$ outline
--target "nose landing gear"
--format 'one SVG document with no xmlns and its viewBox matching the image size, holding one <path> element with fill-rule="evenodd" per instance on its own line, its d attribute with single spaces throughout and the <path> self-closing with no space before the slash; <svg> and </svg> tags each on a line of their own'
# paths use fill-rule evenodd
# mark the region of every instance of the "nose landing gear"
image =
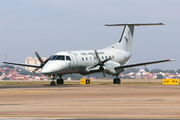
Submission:
<svg viewBox="0 0 180 120">
<path fill-rule="evenodd" d="M 56 84 L 55 80 L 54 82 L 55 76 L 56 75 L 50 75 L 49 77 L 52 79 L 51 84 L 51 86 L 55 86 Z M 62 84 L 60 85 L 64 84 L 64 81 L 61 77 L 60 75 L 58 80 L 57 78 L 57 85 Z"/>
<path fill-rule="evenodd" d="M 51 82 L 51 86 L 55 86 L 56 85 L 54 80 L 55 76 L 56 75 L 52 75 L 50 76 L 52 80 Z"/>
<path fill-rule="evenodd" d="M 56 83 L 55 81 L 54 78 L 55 80 L 55 75 L 50 75 L 52 76 L 48 76 L 52 79 L 51 84 L 51 86 L 55 86 L 57 82 L 57 84 L 57 85 L 62 84 L 60 85 L 64 84 L 64 80 L 60 77 L 62 76 L 59 76 L 59 80 L 58 78 Z"/>
</svg>

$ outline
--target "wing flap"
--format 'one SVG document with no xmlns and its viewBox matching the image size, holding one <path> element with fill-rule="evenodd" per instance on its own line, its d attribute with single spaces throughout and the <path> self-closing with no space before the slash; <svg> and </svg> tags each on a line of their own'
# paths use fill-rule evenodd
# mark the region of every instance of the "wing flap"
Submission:
<svg viewBox="0 0 180 120">
<path fill-rule="evenodd" d="M 169 59 L 167 60 L 163 60 L 150 62 L 140 63 L 128 65 L 121 66 L 115 67 L 115 69 L 119 69 L 128 68 L 140 66 L 144 66 L 152 64 L 160 63 L 165 62 L 176 61 L 173 59 Z"/>
<path fill-rule="evenodd" d="M 6 62 L 2 62 L 5 64 L 9 64 L 22 66 L 33 67 L 37 68 L 41 68 L 41 66 L 35 65 L 26 64 L 22 63 L 18 63 Z"/>
</svg>

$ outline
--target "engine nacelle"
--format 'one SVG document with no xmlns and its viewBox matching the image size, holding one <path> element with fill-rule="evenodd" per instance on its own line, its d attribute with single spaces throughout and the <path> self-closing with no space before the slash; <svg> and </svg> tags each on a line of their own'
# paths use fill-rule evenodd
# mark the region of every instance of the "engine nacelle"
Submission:
<svg viewBox="0 0 180 120">
<path fill-rule="evenodd" d="M 116 70 L 114 68 L 122 65 L 118 64 L 120 63 L 115 62 L 110 60 L 111 61 L 107 61 L 104 65 L 105 65 L 105 72 L 108 74 L 112 75 L 116 75 L 124 71 L 124 69 L 120 70 L 122 69 Z"/>
</svg>

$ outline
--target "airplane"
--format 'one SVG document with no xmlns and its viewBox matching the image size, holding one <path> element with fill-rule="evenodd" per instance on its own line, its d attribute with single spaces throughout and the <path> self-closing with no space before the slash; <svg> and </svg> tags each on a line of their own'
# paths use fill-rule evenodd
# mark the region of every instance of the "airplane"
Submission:
<svg viewBox="0 0 180 120">
<path fill-rule="evenodd" d="M 127 68 L 135 67 L 140 66 L 145 66 L 151 64 L 153 64 L 165 62 L 174 61 L 174 59 L 160 60 L 158 61 L 148 62 L 133 64 L 128 65 L 128 61 L 132 55 L 131 50 L 133 38 L 134 28 L 136 26 L 158 25 L 165 25 L 162 23 L 151 23 L 143 24 L 139 23 L 141 24 L 105 24 L 105 26 L 124 26 L 124 30 L 123 31 L 120 39 L 118 42 L 103 49 L 97 50 L 98 49 L 90 50 L 69 51 L 65 51 L 59 52 L 48 58 L 47 60 L 43 61 L 39 55 L 37 51 L 35 51 L 35 53 L 37 57 L 41 64 L 39 65 L 33 65 L 21 63 L 7 62 L 2 62 L 5 64 L 19 65 L 22 66 L 32 67 L 36 68 L 34 72 L 41 68 L 41 73 L 47 75 L 52 78 L 51 85 L 62 84 L 65 82 L 62 78 L 63 74 L 67 74 L 80 73 L 78 74 L 86 75 L 98 72 L 102 72 L 104 77 L 106 77 L 106 74 L 116 76 L 113 81 L 114 84 L 120 84 L 121 82 L 120 78 L 118 76 Z M 60 77 L 56 81 L 54 80 L 56 75 Z"/>
</svg>

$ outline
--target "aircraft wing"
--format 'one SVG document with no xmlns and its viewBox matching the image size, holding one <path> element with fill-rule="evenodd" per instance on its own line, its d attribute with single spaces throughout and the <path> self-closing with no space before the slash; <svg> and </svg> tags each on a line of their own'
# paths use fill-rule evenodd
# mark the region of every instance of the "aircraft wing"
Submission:
<svg viewBox="0 0 180 120">
<path fill-rule="evenodd" d="M 119 69 L 128 68 L 140 66 L 145 66 L 151 64 L 162 63 L 163 62 L 176 61 L 173 59 L 169 59 L 167 60 L 156 61 L 150 62 L 140 63 L 128 65 L 121 66 L 115 67 L 115 69 Z"/>
<path fill-rule="evenodd" d="M 21 63 L 17 63 L 7 62 L 2 62 L 5 64 L 10 64 L 15 65 L 24 66 L 31 67 L 40 68 L 42 66 L 35 65 L 25 64 Z"/>
</svg>

